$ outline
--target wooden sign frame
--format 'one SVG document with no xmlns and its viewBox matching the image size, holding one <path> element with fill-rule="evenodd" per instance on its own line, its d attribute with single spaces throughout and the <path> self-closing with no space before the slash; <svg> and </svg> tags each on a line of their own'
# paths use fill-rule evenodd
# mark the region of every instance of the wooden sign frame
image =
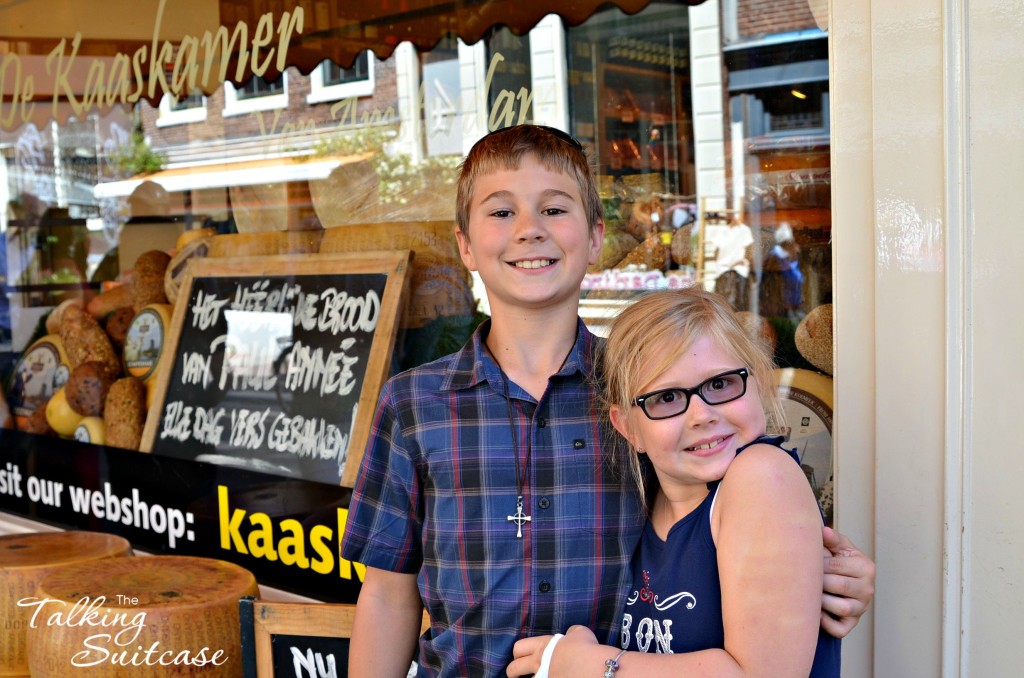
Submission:
<svg viewBox="0 0 1024 678">
<path fill-rule="evenodd" d="M 308 636 L 331 638 L 350 638 L 355 612 L 355 605 L 339 604 L 315 604 L 261 601 L 256 599 L 252 604 L 253 639 L 255 658 L 255 676 L 260 678 L 275 676 L 272 641 L 275 635 Z"/>
<path fill-rule="evenodd" d="M 398 327 L 408 299 L 412 252 L 408 249 L 341 254 L 307 254 L 225 258 L 198 258 L 189 261 L 178 296 L 163 350 L 171 357 L 155 377 L 157 381 L 144 428 L 140 450 L 151 453 L 163 416 L 163 410 L 187 312 L 195 279 L 213 278 L 309 276 L 313 275 L 384 274 L 388 277 L 380 302 L 379 322 L 375 329 L 365 373 L 358 400 L 358 409 L 348 447 L 348 456 L 340 482 L 342 486 L 353 487 L 367 440 L 380 389 L 389 375 Z"/>
<path fill-rule="evenodd" d="M 256 600 L 248 597 L 240 600 L 240 619 L 245 671 L 245 678 L 265 678 L 274 676 L 273 638 L 277 635 L 328 638 L 351 638 L 356 606 L 348 604 L 311 603 Z M 420 632 L 425 632 L 429 627 L 429 617 L 424 613 L 422 617 Z"/>
</svg>

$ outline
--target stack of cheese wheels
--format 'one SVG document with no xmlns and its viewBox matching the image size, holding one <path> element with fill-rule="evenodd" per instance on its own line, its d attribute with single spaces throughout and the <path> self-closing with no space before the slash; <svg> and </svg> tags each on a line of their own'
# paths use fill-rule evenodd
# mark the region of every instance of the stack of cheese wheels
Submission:
<svg viewBox="0 0 1024 678">
<path fill-rule="evenodd" d="M 249 571 L 230 563 L 213 559 L 182 556 L 142 556 L 75 565 L 55 571 L 40 582 L 36 596 L 48 599 L 46 620 L 27 631 L 29 670 L 33 677 L 79 675 L 90 677 L 242 676 L 238 599 L 258 595 L 256 579 Z"/>
<path fill-rule="evenodd" d="M 0 536 L 0 630 L 0 676 L 23 676 L 29 674 L 26 632 L 36 607 L 18 605 L 18 601 L 28 602 L 37 595 L 36 590 L 40 582 L 48 575 L 64 566 L 131 555 L 131 547 L 128 541 L 118 536 L 103 533 L 70 531 Z M 36 621 L 44 616 L 41 612 Z"/>
</svg>

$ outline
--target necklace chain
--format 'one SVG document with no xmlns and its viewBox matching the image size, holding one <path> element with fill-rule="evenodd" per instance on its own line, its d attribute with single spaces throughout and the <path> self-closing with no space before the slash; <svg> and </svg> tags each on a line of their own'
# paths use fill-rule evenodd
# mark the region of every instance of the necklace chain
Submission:
<svg viewBox="0 0 1024 678">
<path fill-rule="evenodd" d="M 531 516 L 524 514 L 524 501 L 523 496 L 525 484 L 525 477 L 529 470 L 530 459 L 532 455 L 532 445 L 530 439 L 527 440 L 527 452 L 523 470 L 520 469 L 520 456 L 518 440 L 517 427 L 513 417 L 512 408 L 508 385 L 508 377 L 500 368 L 503 386 L 503 390 L 509 422 L 513 438 L 513 450 L 516 472 L 517 491 L 516 514 L 507 516 L 507 520 L 517 524 L 517 538 L 521 539 L 523 535 L 522 530 L 523 524 L 532 520 Z"/>
<path fill-rule="evenodd" d="M 509 378 L 498 363 L 498 367 L 502 380 L 502 385 L 509 422 L 513 438 L 513 448 L 516 473 L 517 490 L 516 513 L 507 516 L 507 520 L 514 523 L 517 527 L 517 538 L 523 538 L 523 524 L 532 521 L 532 516 L 524 514 L 524 495 L 526 480 L 528 476 L 532 452 L 532 438 L 527 438 L 526 458 L 520 470 L 520 457 L 517 428 L 513 415 L 509 387 Z M 575 341 L 563 359 L 558 371 L 564 366 L 572 352 Z"/>
</svg>

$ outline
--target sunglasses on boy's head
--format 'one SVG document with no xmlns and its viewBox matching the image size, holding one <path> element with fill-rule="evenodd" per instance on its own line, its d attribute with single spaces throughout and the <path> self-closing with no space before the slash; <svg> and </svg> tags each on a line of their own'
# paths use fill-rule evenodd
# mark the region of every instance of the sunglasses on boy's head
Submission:
<svg viewBox="0 0 1024 678">
<path fill-rule="evenodd" d="M 713 376 L 692 388 L 679 387 L 662 389 L 643 394 L 633 399 L 631 404 L 640 407 L 646 416 L 652 420 L 668 419 L 682 414 L 688 409 L 691 396 L 698 395 L 707 405 L 720 405 L 737 399 L 745 395 L 748 372 L 747 368 L 740 368 Z"/>
<path fill-rule="evenodd" d="M 531 127 L 542 130 L 569 144 L 574 148 L 582 153 L 585 152 L 582 143 L 567 133 L 554 127 L 532 124 Z M 489 137 L 499 135 L 513 129 L 519 126 L 511 126 L 509 127 L 501 128 L 491 132 L 483 137 L 477 143 Z"/>
</svg>

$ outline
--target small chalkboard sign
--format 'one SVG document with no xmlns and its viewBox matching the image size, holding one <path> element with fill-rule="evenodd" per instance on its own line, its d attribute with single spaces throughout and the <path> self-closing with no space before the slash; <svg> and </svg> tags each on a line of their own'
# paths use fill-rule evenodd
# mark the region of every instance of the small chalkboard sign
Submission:
<svg viewBox="0 0 1024 678">
<path fill-rule="evenodd" d="M 158 376 L 141 446 L 143 451 L 309 480 L 353 486 L 379 391 L 390 370 L 398 322 L 406 304 L 410 254 L 409 250 L 328 255 L 285 255 L 191 260 L 180 289 L 165 349 L 174 359 Z"/>
<path fill-rule="evenodd" d="M 239 600 L 242 647 L 245 678 L 318 678 L 323 677 L 344 678 L 348 676 L 349 640 L 352 634 L 355 606 L 346 604 L 298 603 L 255 600 L 249 596 Z M 424 614 L 421 626 L 421 633 L 429 627 L 429 618 Z"/>
<path fill-rule="evenodd" d="M 355 606 L 351 605 L 269 602 L 243 598 L 239 604 L 245 678 L 272 676 L 278 678 L 319 678 L 323 676 L 348 677 L 348 652 Z"/>
</svg>

